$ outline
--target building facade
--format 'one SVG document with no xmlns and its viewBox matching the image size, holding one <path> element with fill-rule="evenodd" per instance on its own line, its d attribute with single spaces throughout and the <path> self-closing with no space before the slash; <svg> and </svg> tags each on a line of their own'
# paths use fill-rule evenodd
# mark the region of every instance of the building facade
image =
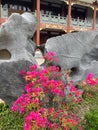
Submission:
<svg viewBox="0 0 98 130">
<path fill-rule="evenodd" d="M 22 14 L 24 12 L 31 12 L 32 14 L 37 16 L 38 22 L 37 30 L 33 38 L 35 42 L 39 45 L 46 42 L 47 39 L 51 37 L 60 35 L 71 32 L 84 31 L 88 31 L 96 29 L 98 29 L 98 2 L 95 0 L 1 0 L 0 3 L 0 24 L 1 24 L 6 21 L 9 16 L 14 12 Z"/>
</svg>

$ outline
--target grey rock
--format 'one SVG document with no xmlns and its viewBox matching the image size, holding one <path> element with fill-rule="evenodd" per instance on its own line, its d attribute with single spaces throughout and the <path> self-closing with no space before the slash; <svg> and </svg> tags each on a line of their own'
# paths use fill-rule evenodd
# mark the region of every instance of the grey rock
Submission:
<svg viewBox="0 0 98 130">
<path fill-rule="evenodd" d="M 36 17 L 29 13 L 25 13 L 21 15 L 16 13 L 14 13 L 9 17 L 8 21 L 1 25 L 0 30 L 0 98 L 4 100 L 10 107 L 17 97 L 19 97 L 24 91 L 24 82 L 22 78 L 20 77 L 19 72 L 21 70 L 26 70 L 29 66 L 33 64 L 37 64 L 38 65 L 36 61 L 33 56 L 34 56 L 36 45 L 31 39 L 36 29 L 37 24 L 37 20 Z"/>
<path fill-rule="evenodd" d="M 65 34 L 61 36 L 54 37 L 47 40 L 45 47 L 45 49 L 48 53 L 50 51 L 54 52 L 59 61 L 58 63 L 52 63 L 55 65 L 59 65 L 61 67 L 62 71 L 67 69 L 71 69 L 71 71 L 70 75 L 71 79 L 75 82 L 83 80 L 88 73 L 91 72 L 95 74 L 95 76 L 98 76 L 98 66 L 97 68 L 98 62 L 98 31 L 93 31 L 89 32 L 81 32 Z"/>
<path fill-rule="evenodd" d="M 23 78 L 19 73 L 20 70 L 27 70 L 30 65 L 32 65 L 32 62 L 31 62 L 27 60 L 26 62 L 26 59 L 22 59 L 22 60 L 15 61 L 5 62 L 0 63 L 0 98 L 4 101 L 5 101 L 10 107 L 16 99 L 22 94 L 25 93 L 24 88 L 25 84 L 25 80 Z"/>
</svg>

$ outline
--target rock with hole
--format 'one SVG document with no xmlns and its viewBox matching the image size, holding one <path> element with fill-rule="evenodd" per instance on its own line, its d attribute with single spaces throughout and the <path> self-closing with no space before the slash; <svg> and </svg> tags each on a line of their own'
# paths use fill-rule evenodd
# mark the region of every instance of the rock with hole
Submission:
<svg viewBox="0 0 98 130">
<path fill-rule="evenodd" d="M 98 62 L 98 31 L 92 31 L 90 32 L 81 32 L 65 34 L 61 36 L 54 37 L 47 40 L 45 47 L 45 51 L 50 52 L 48 51 L 53 51 L 58 59 L 60 61 L 57 63 L 53 63 L 54 65 L 58 65 L 60 66 L 62 70 L 69 69 L 71 70 L 70 76 L 72 80 L 74 80 L 76 82 L 83 80 L 87 74 L 91 72 L 95 74 L 95 76 L 98 76 L 98 66 L 97 68 Z"/>
<path fill-rule="evenodd" d="M 37 24 L 37 20 L 35 16 L 34 16 L 30 13 L 23 13 L 22 15 L 15 13 L 8 18 L 7 22 L 3 23 L 0 27 L 0 98 L 6 102 L 10 107 L 14 101 L 24 92 L 24 82 L 22 78 L 19 74 L 19 71 L 22 70 L 27 70 L 28 67 L 33 64 L 37 64 L 38 65 L 36 61 L 33 56 L 34 56 L 36 45 L 31 39 L 33 35 L 35 32 Z"/>
</svg>

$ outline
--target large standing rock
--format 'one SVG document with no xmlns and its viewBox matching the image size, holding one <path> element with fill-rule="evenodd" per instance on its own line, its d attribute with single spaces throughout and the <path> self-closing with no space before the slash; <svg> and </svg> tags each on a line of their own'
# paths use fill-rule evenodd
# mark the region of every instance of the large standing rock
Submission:
<svg viewBox="0 0 98 130">
<path fill-rule="evenodd" d="M 33 64 L 37 64 L 33 56 L 35 52 L 36 46 L 35 44 L 31 39 L 36 29 L 37 24 L 37 20 L 36 17 L 29 13 L 25 13 L 21 15 L 16 13 L 15 13 L 11 15 L 6 23 L 2 24 L 0 28 L 0 98 L 7 102 L 9 106 L 16 100 L 16 98 L 20 96 L 24 91 L 23 86 L 24 88 L 24 84 L 23 80 L 19 74 L 19 71 L 22 70 L 26 70 L 29 66 Z"/>
<path fill-rule="evenodd" d="M 59 61 L 58 63 L 52 63 L 54 64 L 58 64 L 62 69 L 71 69 L 71 71 L 72 71 L 70 75 L 72 79 L 76 82 L 76 81 L 80 81 L 84 79 L 87 73 L 91 72 L 98 76 L 98 31 L 92 31 L 90 32 L 82 32 L 66 34 L 61 36 L 54 37 L 47 40 L 45 47 L 45 48 L 47 52 L 51 51 L 55 52 L 56 55 Z"/>
</svg>

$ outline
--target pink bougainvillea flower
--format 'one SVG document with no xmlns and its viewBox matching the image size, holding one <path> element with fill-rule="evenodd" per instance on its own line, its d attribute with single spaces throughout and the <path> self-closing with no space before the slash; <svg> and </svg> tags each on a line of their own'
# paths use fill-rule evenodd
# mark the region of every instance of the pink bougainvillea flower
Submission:
<svg viewBox="0 0 98 130">
<path fill-rule="evenodd" d="M 86 78 L 85 82 L 90 86 L 96 85 L 97 83 L 96 79 L 93 78 L 94 75 L 91 73 L 89 73 L 86 77 Z"/>
<path fill-rule="evenodd" d="M 80 126 L 79 130 L 83 130 L 83 128 L 84 127 Z"/>
<path fill-rule="evenodd" d="M 20 70 L 19 74 L 21 75 L 25 75 L 26 73 L 26 71 L 22 70 Z"/>
<path fill-rule="evenodd" d="M 70 86 L 70 92 L 75 92 L 76 90 L 77 89 L 73 86 Z"/>
<path fill-rule="evenodd" d="M 37 65 L 35 64 L 34 64 L 28 68 L 31 70 L 36 70 L 37 69 Z"/>
<path fill-rule="evenodd" d="M 30 66 L 28 71 L 20 71 L 20 74 L 23 75 L 24 80 L 25 78 L 26 84 L 24 89 L 25 91 L 25 93 L 20 96 L 14 103 L 11 109 L 14 112 L 19 112 L 21 116 L 22 114 L 24 117 L 24 125 L 23 129 L 26 130 L 40 130 L 44 129 L 55 130 L 68 130 L 78 126 L 78 121 L 75 117 L 75 115 L 72 116 L 72 114 L 70 115 L 65 108 L 63 104 L 64 99 L 65 98 L 64 93 L 65 86 L 68 86 L 69 91 L 69 95 L 67 95 L 71 100 L 69 101 L 73 102 L 74 101 L 76 103 L 81 101 L 81 91 L 74 87 L 74 83 L 71 81 L 68 82 L 68 84 L 65 84 L 58 78 L 62 76 L 62 74 L 58 71 L 62 68 L 60 68 L 56 66 L 47 66 L 49 65 L 44 66 L 41 70 L 37 68 L 37 65 L 35 64 L 31 66 Z M 55 63 L 56 59 L 55 61 L 56 55 L 52 52 L 48 52 L 44 57 L 47 62 L 47 63 L 51 63 L 53 60 Z M 94 77 L 90 74 L 87 78 L 87 81 L 92 82 L 93 78 Z M 97 82 L 98 84 L 98 79 Z M 65 103 L 64 101 L 64 103 L 66 105 Z"/>
</svg>

